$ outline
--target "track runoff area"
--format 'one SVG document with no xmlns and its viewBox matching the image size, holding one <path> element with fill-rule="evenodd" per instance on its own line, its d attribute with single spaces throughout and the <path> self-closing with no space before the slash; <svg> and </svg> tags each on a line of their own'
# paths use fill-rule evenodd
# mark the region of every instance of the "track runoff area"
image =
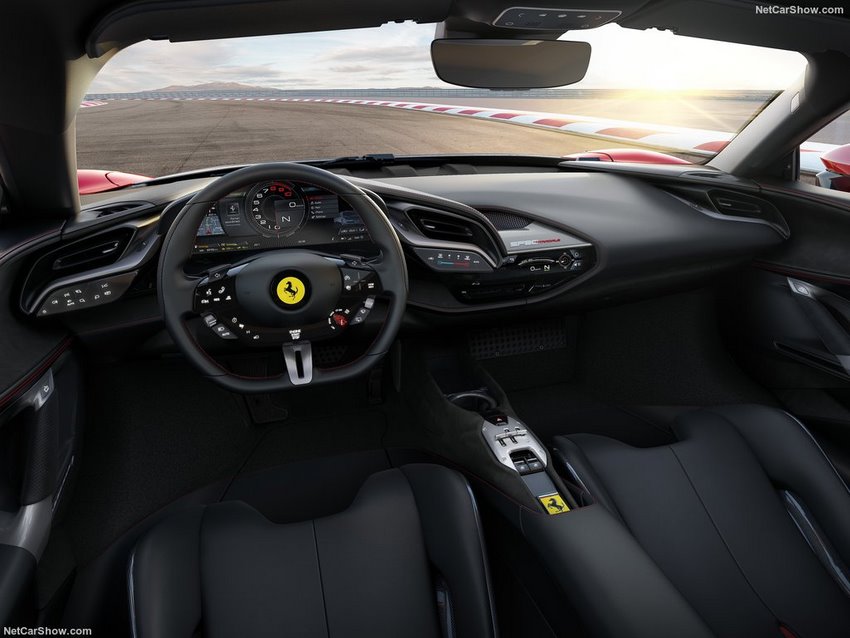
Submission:
<svg viewBox="0 0 850 638">
<path fill-rule="evenodd" d="M 284 98 L 213 98 L 205 99 L 147 99 L 89 100 L 83 103 L 77 122 L 77 150 L 79 167 L 117 170 L 155 176 L 212 166 L 270 161 L 317 159 L 370 153 L 415 154 L 507 153 L 557 156 L 601 148 L 644 148 L 657 145 L 691 161 L 703 161 L 733 137 L 731 133 L 548 112 L 546 100 L 520 104 L 526 109 L 512 108 L 507 99 L 491 106 L 484 104 L 454 105 L 402 101 Z M 745 113 L 729 112 L 728 102 L 717 104 L 734 126 L 739 119 L 745 121 Z M 822 148 L 811 148 L 814 162 Z"/>
</svg>

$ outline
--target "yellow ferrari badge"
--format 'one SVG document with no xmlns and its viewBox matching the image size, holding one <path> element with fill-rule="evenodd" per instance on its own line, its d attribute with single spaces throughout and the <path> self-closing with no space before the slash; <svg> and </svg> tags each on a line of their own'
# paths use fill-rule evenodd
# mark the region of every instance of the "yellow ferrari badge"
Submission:
<svg viewBox="0 0 850 638">
<path fill-rule="evenodd" d="M 276 293 L 281 302 L 288 305 L 295 305 L 301 302 L 304 298 L 306 291 L 305 283 L 297 277 L 293 276 L 288 276 L 281 279 L 276 288 Z"/>
<path fill-rule="evenodd" d="M 562 497 L 557 493 L 550 494 L 537 497 L 538 498 L 546 510 L 548 514 L 553 515 L 569 512 L 570 510 L 569 506 L 565 503 Z"/>
</svg>

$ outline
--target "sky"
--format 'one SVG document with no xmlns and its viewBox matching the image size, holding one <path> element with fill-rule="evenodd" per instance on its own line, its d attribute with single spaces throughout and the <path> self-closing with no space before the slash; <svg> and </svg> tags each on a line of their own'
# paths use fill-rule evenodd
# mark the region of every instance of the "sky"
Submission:
<svg viewBox="0 0 850 638">
<path fill-rule="evenodd" d="M 435 77 L 428 51 L 435 27 L 408 22 L 368 29 L 183 43 L 148 41 L 128 47 L 110 60 L 88 89 L 90 93 L 128 92 L 156 89 L 171 85 L 192 85 L 211 82 L 234 82 L 272 88 L 291 89 L 338 88 L 451 87 Z M 797 53 L 676 36 L 668 32 L 625 29 L 613 24 L 592 30 L 569 33 L 562 38 L 589 42 L 593 50 L 588 74 L 576 87 L 669 90 L 710 89 L 784 89 L 805 69 L 805 59 Z"/>
</svg>

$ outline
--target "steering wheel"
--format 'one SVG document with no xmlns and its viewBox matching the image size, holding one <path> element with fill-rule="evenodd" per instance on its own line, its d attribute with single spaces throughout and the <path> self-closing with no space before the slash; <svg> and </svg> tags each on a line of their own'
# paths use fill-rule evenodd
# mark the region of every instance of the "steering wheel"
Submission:
<svg viewBox="0 0 850 638">
<path fill-rule="evenodd" d="M 364 191 L 338 175 L 307 165 L 291 163 L 265 163 L 240 169 L 217 179 L 195 195 L 178 214 L 165 237 L 159 261 L 158 284 L 159 304 L 167 329 L 182 352 L 205 376 L 230 390 L 243 393 L 279 391 L 308 384 L 329 383 L 351 378 L 370 369 L 388 350 L 400 328 L 407 296 L 407 271 L 402 247 L 386 215 Z M 288 248 L 264 252 L 233 264 L 212 269 L 199 278 L 187 275 L 184 269 L 192 251 L 198 229 L 211 204 L 249 184 L 273 180 L 287 180 L 311 184 L 340 196 L 360 217 L 381 256 L 368 262 L 357 256 L 332 256 L 309 250 Z M 268 377 L 245 377 L 226 370 L 202 349 L 186 322 L 199 315 L 222 338 L 234 340 L 248 347 L 281 347 L 286 373 Z M 313 366 L 312 342 L 337 337 L 347 326 L 362 323 L 379 295 L 390 299 L 386 318 L 373 342 L 359 358 L 336 368 L 323 369 Z"/>
</svg>

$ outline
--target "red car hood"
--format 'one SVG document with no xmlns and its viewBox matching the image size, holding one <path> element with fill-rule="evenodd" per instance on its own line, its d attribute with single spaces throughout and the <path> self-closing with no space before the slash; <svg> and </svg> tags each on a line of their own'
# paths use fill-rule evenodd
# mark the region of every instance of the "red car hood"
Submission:
<svg viewBox="0 0 850 638">
<path fill-rule="evenodd" d="M 92 194 L 138 183 L 150 179 L 149 177 L 116 171 L 112 171 L 96 169 L 81 169 L 77 171 L 78 181 L 78 187 L 80 195 Z"/>
</svg>

